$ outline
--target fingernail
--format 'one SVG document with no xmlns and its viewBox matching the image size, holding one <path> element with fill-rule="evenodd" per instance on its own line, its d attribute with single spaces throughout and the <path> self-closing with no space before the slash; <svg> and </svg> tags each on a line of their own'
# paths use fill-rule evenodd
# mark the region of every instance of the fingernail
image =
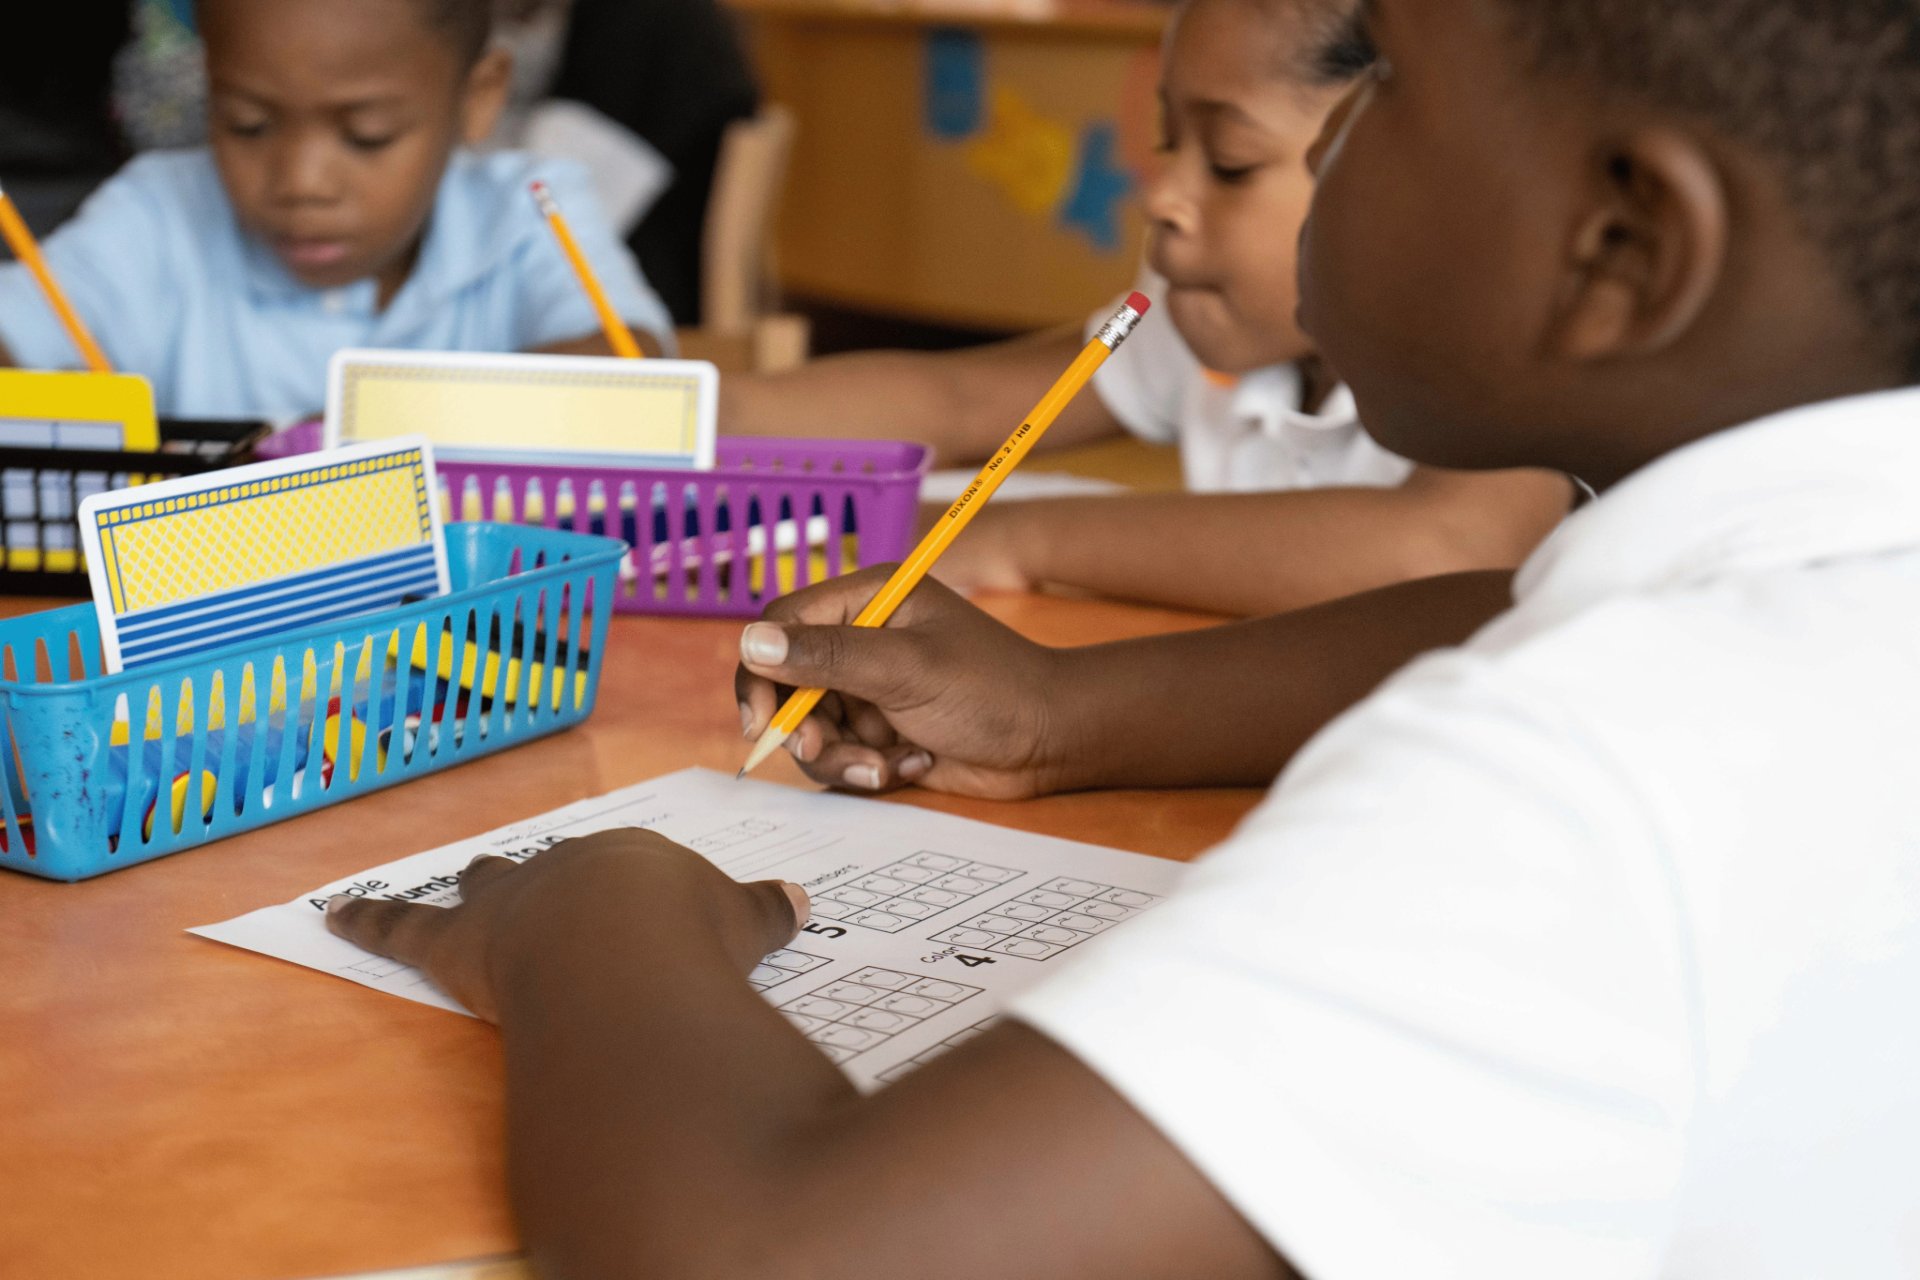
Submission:
<svg viewBox="0 0 1920 1280">
<path fill-rule="evenodd" d="M 746 703 L 741 703 L 739 707 L 741 725 L 743 737 L 750 738 L 754 736 L 752 731 L 755 718 L 751 709 Z"/>
<path fill-rule="evenodd" d="M 325 910 L 328 917 L 336 915 L 346 906 L 355 900 L 351 895 L 343 894 L 338 894 L 330 897 L 327 902 Z"/>
<path fill-rule="evenodd" d="M 791 882 L 783 882 L 782 887 L 792 904 L 797 925 L 803 926 L 810 921 L 810 899 L 806 890 L 799 885 Z"/>
<path fill-rule="evenodd" d="M 742 634 L 741 651 L 743 661 L 750 665 L 761 666 L 778 666 L 785 662 L 788 652 L 788 640 L 785 631 L 776 625 L 767 623 L 755 623 L 746 628 Z"/>
<path fill-rule="evenodd" d="M 849 766 L 844 772 L 843 779 L 848 785 L 867 790 L 877 790 L 880 785 L 880 772 L 878 766 L 871 764 L 857 764 Z"/>
<path fill-rule="evenodd" d="M 916 781 L 927 773 L 932 765 L 931 755 L 924 751 L 916 751 L 900 761 L 897 767 L 897 773 L 905 781 L 911 782 Z"/>
</svg>

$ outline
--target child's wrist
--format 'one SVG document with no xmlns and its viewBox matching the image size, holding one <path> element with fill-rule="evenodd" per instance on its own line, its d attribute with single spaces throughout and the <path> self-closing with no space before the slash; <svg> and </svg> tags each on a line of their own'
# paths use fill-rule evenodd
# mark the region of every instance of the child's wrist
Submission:
<svg viewBox="0 0 1920 1280">
<path fill-rule="evenodd" d="M 1103 766 L 1113 745 L 1106 740 L 1104 712 L 1111 708 L 1111 692 L 1102 676 L 1104 666 L 1085 649 L 1045 649 L 1044 718 L 1035 751 L 1040 795 L 1094 789 L 1110 785 Z"/>
</svg>

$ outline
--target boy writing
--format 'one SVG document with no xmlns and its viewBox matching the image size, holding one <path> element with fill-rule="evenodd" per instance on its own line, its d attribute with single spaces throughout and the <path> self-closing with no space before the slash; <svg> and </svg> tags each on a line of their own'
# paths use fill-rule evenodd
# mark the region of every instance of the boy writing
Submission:
<svg viewBox="0 0 1920 1280">
<path fill-rule="evenodd" d="M 1566 512 L 1571 492 L 1563 478 L 1536 472 L 1472 475 L 1418 466 L 1375 445 L 1362 430 L 1352 400 L 1300 330 L 1295 315 L 1295 247 L 1314 184 L 1303 159 L 1325 117 L 1360 69 L 1341 35 L 1345 0 L 1191 0 L 1175 15 L 1167 40 L 1162 88 L 1163 165 L 1144 195 L 1152 269 L 1139 283 L 1158 311 L 1050 430 L 1043 447 L 1073 445 L 1129 432 L 1181 447 L 1190 493 L 1000 503 L 982 514 L 936 572 L 960 588 L 1018 590 L 1054 585 L 1231 614 L 1271 613 L 1419 576 L 1517 565 Z M 942 355 L 874 353 L 828 358 L 784 375 L 728 379 L 721 396 L 722 431 L 753 434 L 851 435 L 924 438 L 952 461 L 984 460 L 1091 335 L 1091 327 Z"/>
<path fill-rule="evenodd" d="M 505 53 L 488 49 L 491 0 L 203 0 L 198 11 L 209 63 L 212 141 L 208 150 L 142 156 L 106 185 L 46 246 L 48 260 L 116 367 L 151 378 L 163 416 L 288 418 L 323 406 L 328 358 L 343 346 L 605 352 L 595 315 L 527 194 L 536 177 L 551 185 L 617 308 L 651 352 L 671 330 L 665 313 L 596 209 L 583 171 L 509 155 L 479 157 L 458 149 L 486 137 L 504 101 L 510 69 Z M 23 267 L 0 267 L 0 362 L 54 368 L 76 356 Z"/>
<path fill-rule="evenodd" d="M 503 1028 L 515 1200 L 531 1250 L 554 1275 L 1466 1276 L 1893 1277 L 1911 1273 L 1920 1144 L 1920 1027 L 1902 1013 L 1920 986 L 1920 816 L 1911 802 L 1920 666 L 1920 270 L 1907 229 L 1920 213 L 1904 174 L 1920 156 L 1920 7 L 1767 0 L 1372 0 L 1365 23 L 1382 56 L 1315 156 L 1322 180 L 1303 248 L 1303 315 L 1387 447 L 1438 465 L 1560 467 L 1602 490 L 1519 574 L 1511 609 L 1461 647 L 1418 662 L 1311 743 L 1261 808 L 1173 899 L 1051 971 L 999 1025 L 873 1098 L 861 1098 L 740 978 L 761 950 L 791 937 L 801 896 L 775 883 L 737 886 L 695 856 L 633 832 L 557 848 L 523 870 L 485 859 L 455 911 L 357 901 L 332 916 L 346 936 L 420 963 Z M 861 669 L 887 633 L 839 632 L 843 667 Z M 928 697 L 908 682 L 879 694 L 878 716 Z"/>
</svg>

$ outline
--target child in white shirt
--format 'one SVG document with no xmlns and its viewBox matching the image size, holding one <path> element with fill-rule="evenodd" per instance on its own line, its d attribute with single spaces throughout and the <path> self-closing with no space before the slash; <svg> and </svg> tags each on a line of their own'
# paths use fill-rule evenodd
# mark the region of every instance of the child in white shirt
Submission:
<svg viewBox="0 0 1920 1280">
<path fill-rule="evenodd" d="M 1414 464 L 1383 449 L 1364 432 L 1351 391 L 1338 383 L 1325 391 L 1314 408 L 1302 407 L 1313 399 L 1312 368 L 1298 361 L 1271 364 L 1234 377 L 1205 369 L 1174 324 L 1143 325 L 1126 341 L 1125 358 L 1108 360 L 1095 375 L 1094 387 L 1105 409 L 1119 425 L 1143 441 L 1179 448 L 1186 488 L 1198 493 L 1249 493 L 1347 487 L 1393 488 L 1404 484 L 1416 470 Z M 1149 268 L 1142 272 L 1134 287 L 1157 304 L 1167 299 L 1167 281 Z M 1090 326 L 1087 337 L 1112 313 L 1109 307 Z"/>
<path fill-rule="evenodd" d="M 1343 3 L 1335 0 L 1194 0 L 1175 14 L 1163 74 L 1164 163 L 1142 199 L 1150 230 L 1148 294 L 1156 309 L 1041 441 L 1052 449 L 1134 433 L 1182 448 L 1190 492 L 994 503 L 935 569 L 944 582 L 970 590 L 1022 590 L 1051 585 L 1229 614 L 1267 614 L 1425 575 L 1517 565 L 1567 511 L 1572 491 L 1563 478 L 1538 472 L 1463 475 L 1396 460 L 1364 439 L 1346 394 L 1300 330 L 1294 314 L 1295 245 L 1313 188 L 1304 153 L 1357 68 L 1340 41 Z M 998 448 L 1089 336 L 1076 326 L 988 347 L 941 354 L 867 353 L 829 358 L 782 376 L 729 379 L 722 391 L 721 430 L 755 434 L 878 436 L 927 440 L 947 463 L 978 462 Z"/>
<path fill-rule="evenodd" d="M 334 913 L 337 929 L 429 969 L 502 1025 L 518 1218 L 533 1256 L 565 1275 L 1138 1277 L 1891 1280 L 1912 1276 L 1920 1234 L 1920 734 L 1920 247 L 1920 190 L 1899 180 L 1920 154 L 1920 12 L 1911 5 L 1643 0 L 1370 0 L 1362 9 L 1381 58 L 1314 157 L 1321 183 L 1303 245 L 1303 315 L 1385 445 L 1436 466 L 1552 465 L 1601 491 L 1519 574 L 1512 608 L 1462 646 L 1415 663 L 1307 747 L 1253 818 L 1168 901 L 1044 966 L 1007 1019 L 866 1099 L 744 977 L 807 918 L 798 886 L 743 884 L 647 832 L 612 835 L 469 871 L 460 909 L 355 901 Z M 997 752 L 1012 769 L 1068 761 L 1071 782 L 1209 751 L 1212 740 L 1265 733 L 1261 686 L 1288 681 L 1294 654 L 1226 661 L 1247 628 L 1063 654 L 1026 645 L 947 592 L 917 592 L 888 629 L 819 626 L 878 585 L 872 577 L 822 586 L 746 632 L 740 690 L 763 722 L 781 686 L 827 685 L 826 728 L 885 752 Z M 1331 652 L 1316 679 L 1369 658 Z"/>
</svg>

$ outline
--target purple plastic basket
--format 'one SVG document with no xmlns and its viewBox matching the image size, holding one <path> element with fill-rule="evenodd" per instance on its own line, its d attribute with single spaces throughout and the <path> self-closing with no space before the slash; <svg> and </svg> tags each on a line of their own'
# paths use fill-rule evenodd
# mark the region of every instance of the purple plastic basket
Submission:
<svg viewBox="0 0 1920 1280">
<path fill-rule="evenodd" d="M 816 582 L 905 556 L 913 535 L 920 483 L 932 462 L 926 445 L 901 442 L 740 438 L 720 438 L 714 470 L 699 471 L 482 462 L 436 452 L 445 518 L 531 524 L 623 539 L 632 548 L 618 573 L 615 612 L 677 615 L 756 616 L 771 599 Z M 320 447 L 320 423 L 309 421 L 281 433 L 258 447 L 262 457 L 288 456 Z M 804 529 L 809 553 L 793 550 Z"/>
</svg>

